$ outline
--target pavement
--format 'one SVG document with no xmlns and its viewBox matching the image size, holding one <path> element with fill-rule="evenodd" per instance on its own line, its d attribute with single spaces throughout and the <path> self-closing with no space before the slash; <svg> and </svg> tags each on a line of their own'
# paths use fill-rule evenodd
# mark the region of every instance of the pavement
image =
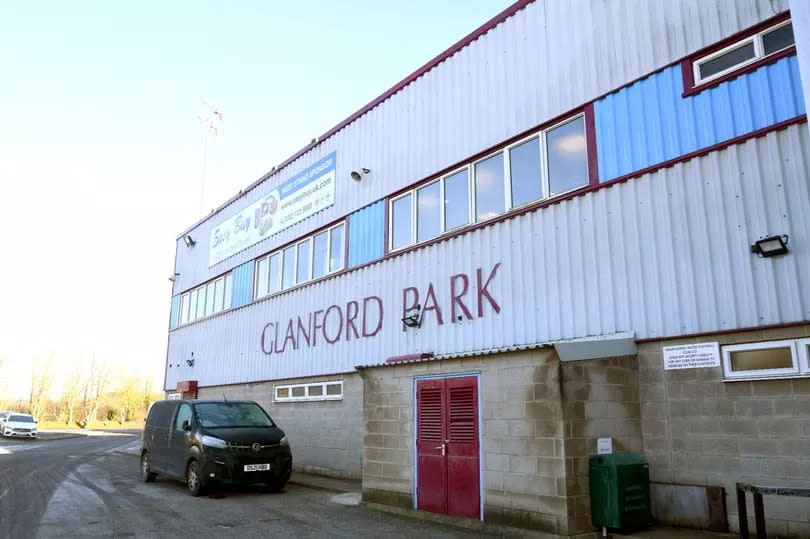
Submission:
<svg viewBox="0 0 810 539">
<path fill-rule="evenodd" d="M 191 497 L 181 482 L 159 476 L 155 483 L 141 483 L 138 478 L 139 431 L 89 431 L 69 437 L 54 437 L 37 441 L 0 439 L 0 538 L 103 537 L 271 537 L 281 535 L 308 537 L 470 537 L 493 536 L 546 537 L 550 535 L 428 513 L 361 503 L 361 481 L 295 473 L 283 493 L 270 495 L 255 487 L 221 487 L 200 498 Z M 648 531 L 616 537 L 631 539 L 721 538 L 732 535 L 669 528 L 655 528 Z"/>
</svg>

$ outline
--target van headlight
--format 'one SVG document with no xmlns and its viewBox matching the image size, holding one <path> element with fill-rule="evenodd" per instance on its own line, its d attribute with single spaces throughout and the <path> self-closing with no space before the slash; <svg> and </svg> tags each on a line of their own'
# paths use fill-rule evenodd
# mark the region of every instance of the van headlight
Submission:
<svg viewBox="0 0 810 539">
<path fill-rule="evenodd" d="M 280 446 L 283 447 L 289 447 L 289 442 L 286 436 L 287 435 L 283 436 L 279 443 Z"/>
<path fill-rule="evenodd" d="M 214 437 L 206 435 L 203 435 L 200 440 L 202 445 L 214 448 L 222 449 L 226 449 L 228 447 L 226 442 L 224 440 Z"/>
</svg>

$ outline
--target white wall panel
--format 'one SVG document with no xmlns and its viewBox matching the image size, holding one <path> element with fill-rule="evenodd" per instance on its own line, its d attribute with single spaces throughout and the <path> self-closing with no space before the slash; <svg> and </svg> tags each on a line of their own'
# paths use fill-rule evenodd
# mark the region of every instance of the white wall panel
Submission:
<svg viewBox="0 0 810 539">
<path fill-rule="evenodd" d="M 787 9 L 788 0 L 683 0 L 676 2 L 668 0 L 544 0 L 532 3 L 285 168 L 190 231 L 197 244 L 193 249 L 179 244 L 174 293 L 180 292 L 366 205 L 394 191 L 464 159 L 698 49 Z M 209 269 L 207 264 L 210 230 L 277 185 L 331 152 L 337 151 L 336 203 L 331 207 Z M 360 165 L 372 169 L 372 175 L 358 184 L 349 179 L 349 172 Z"/>
<path fill-rule="evenodd" d="M 204 385 L 307 376 L 351 371 L 356 365 L 380 363 L 392 356 L 429 352 L 440 355 L 628 331 L 640 339 L 785 323 L 810 319 L 810 191 L 810 134 L 800 123 L 756 139 L 437 243 L 174 331 L 170 333 L 167 387 L 174 387 L 178 380 L 195 379 Z M 261 352 L 260 339 L 263 325 L 372 295 L 380 296 L 385 307 L 383 328 L 375 337 L 314 346 L 267 356 Z M 502 265 L 490 288 L 502 309 L 498 315 L 485 304 L 485 316 L 478 319 L 475 301 L 466 301 L 475 319 L 451 324 L 449 278 L 456 273 L 468 273 L 473 293 L 476 268 L 483 268 L 484 279 L 496 262 Z M 401 330 L 402 289 L 417 285 L 423 298 L 429 283 L 434 283 L 445 321 L 441 327 L 430 316 L 421 329 Z M 763 260 L 750 253 L 750 244 L 759 237 L 788 233 L 790 254 Z M 194 352 L 194 368 L 184 363 Z"/>
</svg>

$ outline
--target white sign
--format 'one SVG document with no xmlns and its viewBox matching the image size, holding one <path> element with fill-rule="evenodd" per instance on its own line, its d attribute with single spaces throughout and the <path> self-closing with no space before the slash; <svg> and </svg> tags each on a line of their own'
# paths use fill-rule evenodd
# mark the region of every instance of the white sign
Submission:
<svg viewBox="0 0 810 539">
<path fill-rule="evenodd" d="M 663 350 L 664 366 L 665 370 L 670 370 L 694 368 L 701 368 L 716 367 L 720 366 L 720 360 L 719 345 L 716 341 L 709 343 L 703 343 L 664 347 Z"/>
<path fill-rule="evenodd" d="M 612 438 L 598 438 L 597 443 L 597 453 L 601 455 L 602 454 L 613 454 Z"/>
<path fill-rule="evenodd" d="M 332 153 L 287 181 L 243 210 L 212 230 L 210 239 L 209 266 L 212 266 L 241 251 L 332 205 L 335 197 L 335 183 L 336 151 Z"/>
<path fill-rule="evenodd" d="M 167 396 L 167 400 L 181 400 L 181 394 L 177 393 L 169 393 Z"/>
</svg>

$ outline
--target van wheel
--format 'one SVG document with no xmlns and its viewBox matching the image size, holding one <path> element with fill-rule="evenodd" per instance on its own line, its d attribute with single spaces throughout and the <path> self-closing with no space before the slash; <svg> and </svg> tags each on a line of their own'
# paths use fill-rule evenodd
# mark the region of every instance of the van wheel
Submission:
<svg viewBox="0 0 810 539">
<path fill-rule="evenodd" d="M 148 452 L 144 452 L 141 457 L 140 468 L 140 477 L 141 481 L 146 482 L 153 482 L 157 476 L 157 474 L 151 471 L 151 458 Z"/>
<path fill-rule="evenodd" d="M 189 463 L 186 475 L 186 483 L 190 494 L 195 497 L 204 494 L 205 490 L 205 486 L 203 482 L 202 475 L 200 471 L 200 467 L 196 460 L 193 460 Z"/>
<path fill-rule="evenodd" d="M 285 486 L 286 486 L 287 480 L 278 480 L 274 481 L 268 481 L 265 488 L 265 492 L 272 493 L 277 493 L 282 492 Z"/>
</svg>

